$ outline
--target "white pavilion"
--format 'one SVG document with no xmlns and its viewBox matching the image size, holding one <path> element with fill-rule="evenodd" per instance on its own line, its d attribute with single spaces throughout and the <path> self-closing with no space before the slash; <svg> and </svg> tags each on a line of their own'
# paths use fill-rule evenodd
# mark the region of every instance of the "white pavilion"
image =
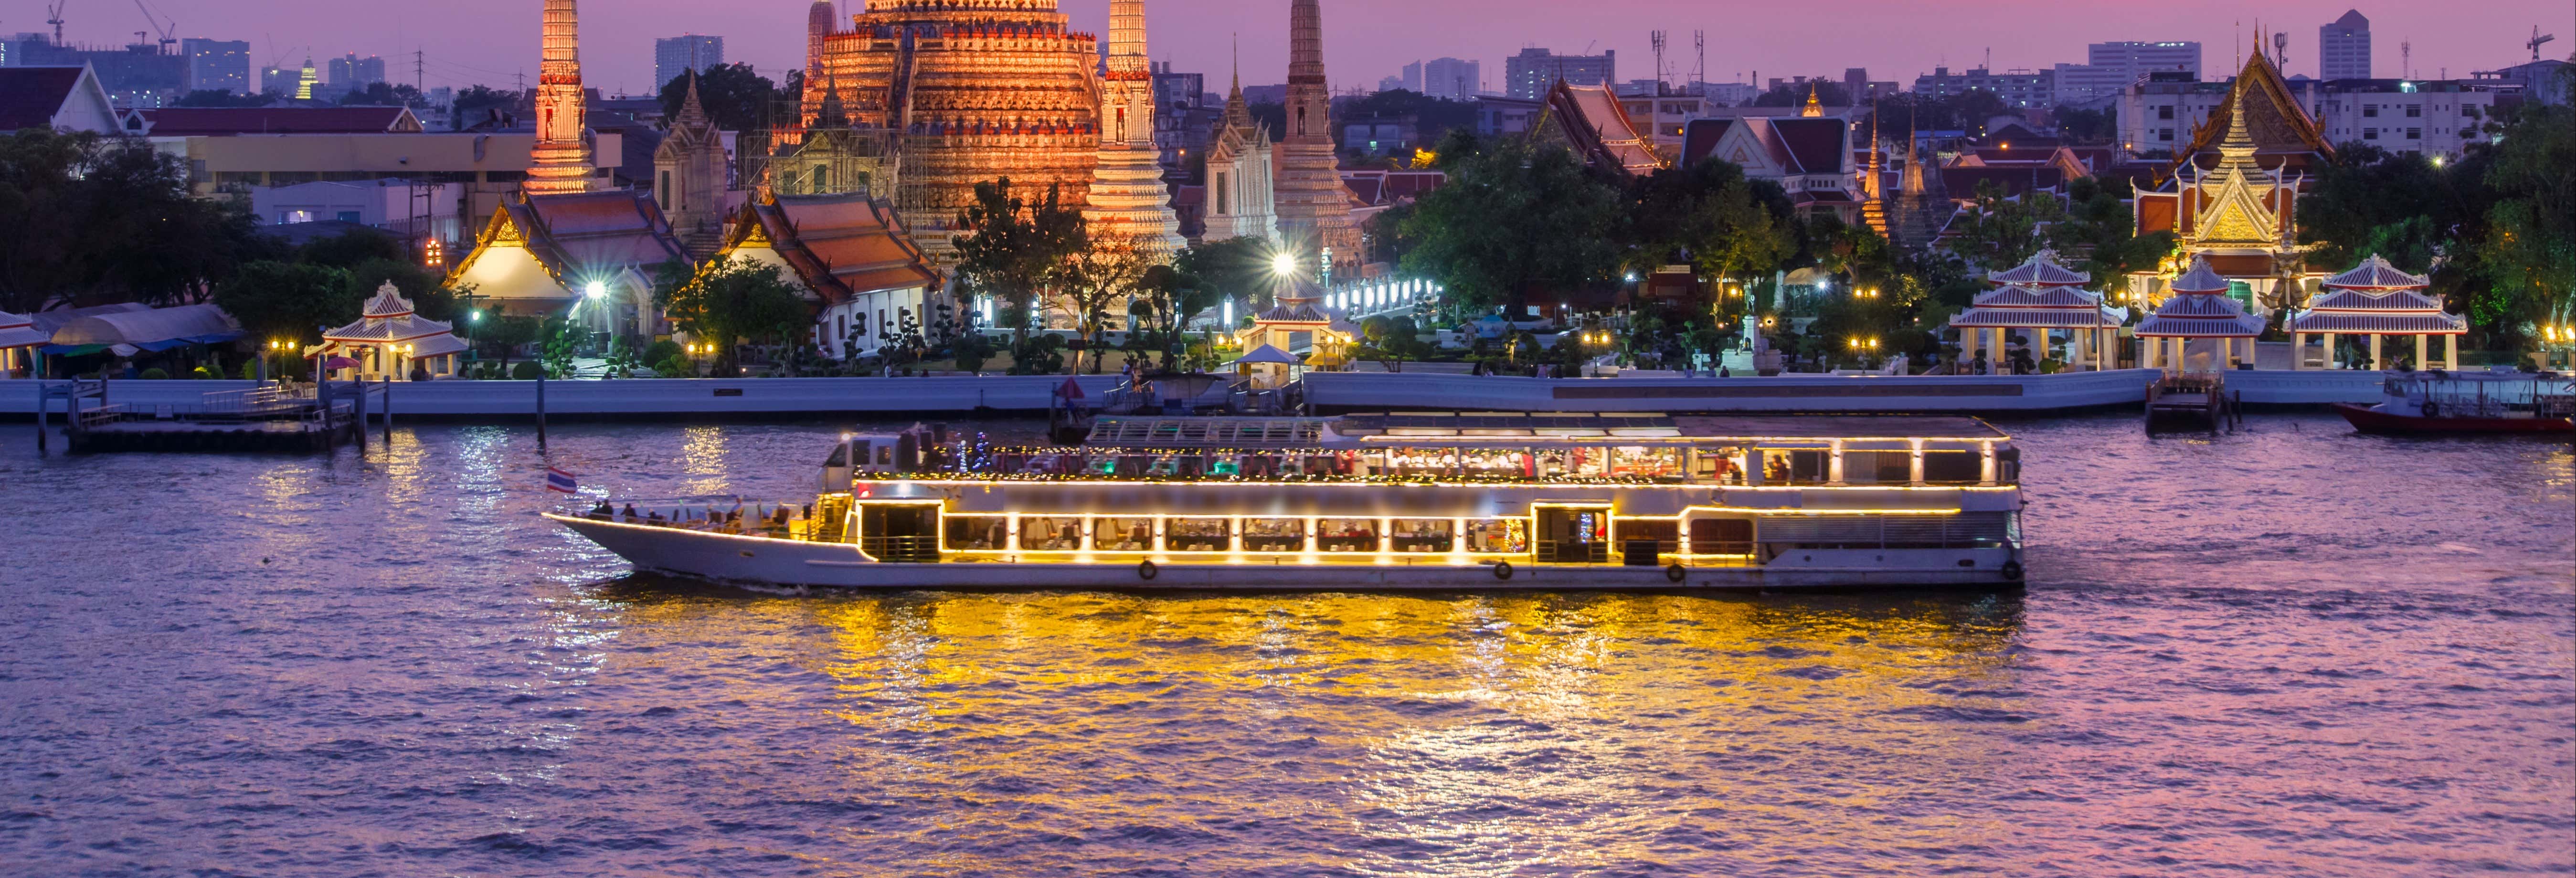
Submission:
<svg viewBox="0 0 2576 878">
<path fill-rule="evenodd" d="M 32 378 L 34 371 L 34 358 L 32 348 L 49 343 L 50 334 L 36 328 L 34 319 L 0 311 L 0 379 L 15 377 L 23 370 Z"/>
<path fill-rule="evenodd" d="M 2304 353 L 2307 335 L 2322 334 L 2327 363 L 2332 366 L 2337 335 L 2367 335 L 2372 370 L 2384 370 L 2383 341 L 2384 337 L 2413 335 L 2418 366 L 2431 363 L 2430 336 L 2441 336 L 2445 342 L 2443 368 L 2458 369 L 2458 342 L 2468 329 L 2466 317 L 2445 313 L 2439 301 L 2419 291 L 2429 287 L 2429 278 L 2405 273 L 2375 253 L 2351 270 L 2324 280 L 2322 291 L 2310 301 L 2306 310 L 2292 313 L 2293 350 Z M 2293 357 L 2293 368 L 2298 368 L 2304 356 Z"/>
<path fill-rule="evenodd" d="M 2229 296 L 2230 282 L 2211 268 L 2205 256 L 2195 256 L 2189 269 L 2172 281 L 2167 298 L 2136 328 L 2136 334 L 2146 346 L 2140 365 L 2172 371 L 2205 372 L 2225 369 L 2236 363 L 2253 363 L 2255 358 L 2254 340 L 2265 330 L 2263 320 L 2246 312 L 2242 304 Z M 2204 340 L 2216 343 L 2216 350 L 2193 351 L 2192 344 Z"/>
<path fill-rule="evenodd" d="M 1301 350 L 1306 351 L 1303 367 L 1261 360 L 1246 364 L 1260 367 L 1254 376 L 1256 386 L 1273 387 L 1283 385 L 1306 370 L 1332 370 L 1347 364 L 1347 349 L 1358 336 L 1357 328 L 1345 318 L 1342 311 L 1323 305 L 1323 294 L 1312 285 L 1298 278 L 1283 278 L 1275 294 L 1276 305 L 1253 317 L 1253 326 L 1235 335 L 1238 348 L 1250 352 L 1267 345 L 1293 357 Z"/>
<path fill-rule="evenodd" d="M 2048 350 L 2052 331 L 2066 332 L 2069 367 L 2083 366 L 2099 372 L 2110 368 L 2109 355 L 2117 332 L 2128 316 L 2127 309 L 2107 307 L 2101 295 L 2082 288 L 2091 282 L 2090 274 L 2069 269 L 2059 262 L 2055 251 L 2043 250 L 2019 266 L 1989 273 L 1988 279 L 1996 288 L 1979 296 L 1968 309 L 1949 322 L 1961 332 L 1962 359 L 1970 359 L 1981 349 L 1994 351 L 1988 358 L 1995 361 L 2005 349 L 2011 329 L 2029 332 L 2035 350 Z"/>
<path fill-rule="evenodd" d="M 457 372 L 457 356 L 470 348 L 452 334 L 452 324 L 420 318 L 391 281 L 386 281 L 366 305 L 361 320 L 324 332 L 322 345 L 307 350 L 308 356 L 345 357 L 357 363 L 331 376 L 337 379 L 405 379 L 416 362 L 431 377 L 452 377 Z"/>
</svg>

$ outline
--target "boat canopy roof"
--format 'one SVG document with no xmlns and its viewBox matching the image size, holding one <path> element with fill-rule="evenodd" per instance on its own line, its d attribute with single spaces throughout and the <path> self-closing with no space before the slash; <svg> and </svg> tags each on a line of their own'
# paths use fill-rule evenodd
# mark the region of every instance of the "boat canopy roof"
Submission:
<svg viewBox="0 0 2576 878">
<path fill-rule="evenodd" d="M 1420 439 L 1488 440 L 1485 444 L 1601 444 L 1600 439 L 1668 440 L 1646 444 L 1669 444 L 1673 441 L 1781 439 L 1816 440 L 1851 439 L 1903 439 L 2004 440 L 2010 437 L 1978 418 L 1959 416 L 1677 416 L 1660 413 L 1461 413 L 1413 412 L 1347 415 L 1331 423 L 1332 434 L 1374 445 Z M 1523 442 L 1490 442 L 1517 438 Z"/>
</svg>

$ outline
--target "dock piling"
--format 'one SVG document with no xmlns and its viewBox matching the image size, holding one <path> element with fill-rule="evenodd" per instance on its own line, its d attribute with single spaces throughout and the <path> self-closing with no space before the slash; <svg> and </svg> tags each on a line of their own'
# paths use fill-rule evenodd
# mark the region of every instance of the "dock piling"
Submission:
<svg viewBox="0 0 2576 878">
<path fill-rule="evenodd" d="M 381 417 L 383 433 L 383 444 L 390 450 L 393 428 L 391 394 L 392 380 L 390 376 L 386 376 L 382 380 L 381 386 L 383 394 L 383 398 L 381 406 Z"/>
<path fill-rule="evenodd" d="M 541 448 L 545 446 L 547 437 L 546 426 L 546 401 L 545 397 L 546 379 L 544 372 L 541 368 L 537 379 L 536 390 L 536 409 L 537 441 Z"/>
<path fill-rule="evenodd" d="M 38 399 L 36 410 L 36 442 L 40 457 L 48 452 L 48 431 L 50 419 L 49 406 L 51 394 L 46 382 L 40 380 L 35 382 Z"/>
</svg>

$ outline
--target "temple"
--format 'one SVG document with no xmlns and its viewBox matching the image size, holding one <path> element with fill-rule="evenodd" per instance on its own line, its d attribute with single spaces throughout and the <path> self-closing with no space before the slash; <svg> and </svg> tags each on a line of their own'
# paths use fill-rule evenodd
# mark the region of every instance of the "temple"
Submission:
<svg viewBox="0 0 2576 878">
<path fill-rule="evenodd" d="M 1746 117 L 1694 119 L 1685 125 L 1682 159 L 1687 165 L 1713 157 L 1741 166 L 1747 179 L 1776 180 L 1788 194 L 1795 210 L 1801 217 L 1832 216 L 1850 225 L 1862 222 L 1863 187 L 1861 166 L 1853 160 L 1850 119 L 1842 116 Z"/>
<path fill-rule="evenodd" d="M 2255 361 L 2255 341 L 2265 329 L 2264 320 L 2247 313 L 2243 304 L 2230 296 L 2231 282 L 2213 268 L 2206 256 L 2194 256 L 2188 270 L 2170 282 L 2169 294 L 2153 312 L 2138 323 L 2134 334 L 2146 344 L 2141 367 L 2206 374 Z"/>
<path fill-rule="evenodd" d="M 534 98 L 536 134 L 523 191 L 535 195 L 589 192 L 595 172 L 592 160 L 592 136 L 585 122 L 585 101 L 578 55 L 575 0 L 546 0 L 543 13 L 540 79 Z"/>
<path fill-rule="evenodd" d="M 593 331 L 616 337 L 653 337 L 661 326 L 651 284 L 655 270 L 665 263 L 687 264 L 688 255 L 649 192 L 607 191 L 567 195 L 529 196 L 506 201 L 486 224 L 473 249 L 449 273 L 446 284 L 452 288 L 472 287 L 472 299 L 502 315 L 547 316 L 566 314 Z"/>
<path fill-rule="evenodd" d="M 1335 277 L 1354 277 L 1363 258 L 1361 232 L 1351 215 L 1350 196 L 1340 177 L 1323 53 L 1319 0 L 1294 0 L 1291 11 L 1291 55 L 1287 99 L 1286 138 L 1279 148 L 1275 192 L 1278 228 L 1286 241 L 1323 270 L 1317 277 L 1319 287 L 1331 289 Z"/>
<path fill-rule="evenodd" d="M 457 373 L 457 356 L 469 347 L 452 334 L 452 324 L 418 317 L 411 302 L 402 296 L 395 285 L 388 279 L 364 307 L 362 317 L 354 323 L 323 331 L 323 344 L 314 352 L 323 356 L 347 358 L 353 365 L 336 371 L 335 378 L 409 380 L 415 377 L 449 377 Z"/>
<path fill-rule="evenodd" d="M 943 277 L 912 239 L 888 202 L 859 192 L 824 195 L 772 195 L 745 206 L 737 215 L 726 244 L 709 266 L 745 260 L 772 267 L 799 289 L 816 314 L 813 342 L 828 356 L 838 360 L 871 353 L 911 332 L 927 333 L 934 318 L 929 312 Z"/>
<path fill-rule="evenodd" d="M 2368 336 L 2369 369 L 2386 369 L 2382 342 L 2388 336 L 2413 336 L 2415 365 L 2420 368 L 2435 362 L 2430 339 L 2439 336 L 2447 345 L 2440 360 L 2446 369 L 2457 370 L 2459 338 L 2467 332 L 2467 318 L 2446 313 L 2440 301 L 2422 292 L 2431 285 L 2428 278 L 2403 272 L 2375 253 L 2351 270 L 2324 280 L 2322 291 L 2301 311 L 2292 313 L 2289 325 L 2293 339 L 2293 368 L 2303 368 L 2308 335 L 2323 335 L 2325 365 L 2335 364 L 2338 336 Z"/>
<path fill-rule="evenodd" d="M 1206 153 L 1206 208 L 1201 241 L 1212 242 L 1241 237 L 1257 237 L 1277 244 L 1279 237 L 1273 187 L 1273 145 L 1267 129 L 1252 119 L 1236 72 L 1221 122 Z"/>
<path fill-rule="evenodd" d="M 1070 31 L 1054 0 L 959 2 L 955 0 L 869 0 L 846 29 L 831 27 L 831 4 L 819 1 L 809 10 L 808 59 L 803 114 L 807 127 L 823 126 L 827 97 L 846 109 L 848 127 L 865 135 L 883 134 L 900 168 L 893 198 L 920 248 L 937 259 L 953 258 L 953 220 L 972 197 L 973 185 L 1007 176 L 1019 190 L 1038 193 L 1055 186 L 1067 204 L 1086 204 L 1100 152 L 1098 42 L 1092 35 Z M 782 132 L 781 140 L 801 142 L 802 132 Z"/>
<path fill-rule="evenodd" d="M 1621 101 L 1605 86 L 1575 86 L 1559 80 L 1550 91 L 1538 119 L 1531 126 L 1533 141 L 1558 143 L 1572 149 L 1588 166 L 1622 180 L 1649 175 L 1672 163 L 1658 152 L 1650 137 L 1635 125 Z"/>
<path fill-rule="evenodd" d="M 1972 360 L 1990 349 L 1998 360 L 2007 347 L 2008 332 L 2019 329 L 2029 335 L 2030 349 L 2046 357 L 2052 332 L 2066 332 L 2068 349 L 2064 361 L 2072 368 L 2099 371 L 2113 368 L 2118 329 L 2126 322 L 2128 311 L 2105 306 L 2101 295 L 2083 289 L 2092 281 L 2091 274 L 2072 270 L 2059 263 L 2055 251 L 2043 250 L 2019 266 L 1990 273 L 1987 280 L 1997 288 L 1977 297 L 1970 308 L 1948 322 L 1960 331 L 1962 360 Z"/>
<path fill-rule="evenodd" d="M 727 178 L 724 145 L 700 98 L 697 74 L 692 70 L 680 112 L 671 118 L 667 135 L 656 149 L 654 185 L 655 198 L 691 258 L 702 259 L 713 252 L 722 242 L 726 212 L 724 198 Z"/>
<path fill-rule="evenodd" d="M 2191 144 L 2177 153 L 2168 176 L 2158 187 L 2133 192 L 2137 235 L 2168 232 L 2176 236 L 2177 250 L 2156 270 L 2129 275 L 2129 295 L 2142 305 L 2160 302 L 2172 289 L 2170 284 L 2197 259 L 2228 282 L 2227 295 L 2252 308 L 2288 308 L 2306 298 L 2305 288 L 2321 275 L 2305 269 L 2305 248 L 2295 242 L 2297 196 L 2308 183 L 2307 168 L 2333 154 L 2268 57 L 2258 51 L 2249 59 L 2226 100 L 2194 134 Z"/>
<path fill-rule="evenodd" d="M 1109 55 L 1100 86 L 1100 133 L 1097 159 L 1084 212 L 1092 237 L 1099 241 L 1120 241 L 1151 254 L 1173 254 L 1185 246 L 1162 179 L 1161 155 L 1154 139 L 1155 103 L 1153 77 L 1148 59 L 1144 0 L 1112 0 Z"/>
</svg>

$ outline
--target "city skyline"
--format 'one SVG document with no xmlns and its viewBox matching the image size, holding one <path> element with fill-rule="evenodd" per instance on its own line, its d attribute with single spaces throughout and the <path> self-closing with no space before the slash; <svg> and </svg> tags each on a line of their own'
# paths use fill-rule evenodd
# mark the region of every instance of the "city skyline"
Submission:
<svg viewBox="0 0 2576 878">
<path fill-rule="evenodd" d="M 2462 77 L 2529 59 L 2522 45 L 2534 23 L 2554 33 L 2569 13 L 2563 0 L 2498 0 L 2473 24 L 2438 6 L 2364 6 L 2345 0 L 2250 5 L 2191 0 L 2149 7 L 2093 1 L 2054 5 L 2012 0 L 1935 11 L 1891 0 L 1860 0 L 1828 28 L 1790 9 L 1749 9 L 1721 16 L 1659 0 L 1600 0 L 1575 27 L 1556 20 L 1552 5 L 1524 2 L 1522 14 L 1494 3 L 1436 0 L 1392 8 L 1335 2 L 1325 9 L 1333 26 L 1327 58 L 1336 91 L 1371 86 L 1414 61 L 1449 56 L 1483 63 L 1486 90 L 1501 91 L 1502 59 L 1532 45 L 1570 54 L 1617 50 L 1622 81 L 1649 78 L 1654 66 L 1648 31 L 1666 30 L 1665 78 L 1684 82 L 1695 64 L 1692 31 L 1708 31 L 1708 82 L 1731 82 L 1801 75 L 1839 76 L 1846 67 L 1867 67 L 1873 77 L 1906 82 L 1941 65 L 1957 70 L 1984 65 L 1991 46 L 1993 70 L 2083 62 L 2086 43 L 2122 40 L 2197 40 L 2205 44 L 2206 75 L 2223 76 L 2257 41 L 2256 15 L 2265 33 L 2289 33 L 2289 74 L 2316 76 L 2318 27 L 2355 8 L 2372 21 L 2374 72 L 2389 79 L 2401 75 L 2402 45 L 2412 43 L 2413 78 Z M 390 82 L 415 82 L 413 51 L 424 52 L 418 76 L 426 86 L 512 85 L 520 74 L 535 78 L 537 4 L 531 0 L 459 0 L 432 17 L 311 0 L 270 0 L 249 11 L 228 0 L 163 0 L 154 7 L 176 23 L 180 36 L 250 42 L 253 66 L 299 64 L 307 47 L 317 57 L 382 55 Z M 585 79 L 608 94 L 653 90 L 653 39 L 685 32 L 726 37 L 728 57 L 773 78 L 802 62 L 805 6 L 783 2 L 755 10 L 663 0 L 591 1 L 583 35 Z M 1153 10 L 1154 60 L 1219 79 L 1227 74 L 1237 44 L 1247 86 L 1285 81 L 1287 0 L 1250 3 L 1158 6 Z M 146 26 L 139 11 L 87 6 L 66 16 L 67 42 L 121 45 Z M 39 0 L 12 0 L 0 9 L 0 32 L 46 31 Z M 1108 0 L 1060 0 L 1075 29 L 1106 34 Z M 2553 44 L 2542 57 L 2565 57 Z"/>
</svg>

